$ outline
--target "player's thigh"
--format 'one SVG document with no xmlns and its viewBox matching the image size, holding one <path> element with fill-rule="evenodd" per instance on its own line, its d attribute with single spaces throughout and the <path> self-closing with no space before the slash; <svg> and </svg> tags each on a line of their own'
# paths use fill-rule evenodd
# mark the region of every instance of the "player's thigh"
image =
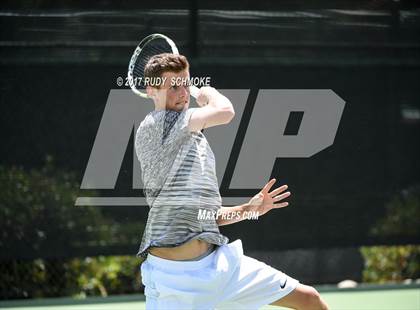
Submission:
<svg viewBox="0 0 420 310">
<path fill-rule="evenodd" d="M 306 285 L 298 284 L 296 288 L 290 293 L 284 297 L 270 304 L 272 305 L 290 308 L 295 309 L 308 309 L 313 308 L 314 304 L 316 306 L 320 301 L 320 296 L 318 292 L 312 287 Z"/>
</svg>

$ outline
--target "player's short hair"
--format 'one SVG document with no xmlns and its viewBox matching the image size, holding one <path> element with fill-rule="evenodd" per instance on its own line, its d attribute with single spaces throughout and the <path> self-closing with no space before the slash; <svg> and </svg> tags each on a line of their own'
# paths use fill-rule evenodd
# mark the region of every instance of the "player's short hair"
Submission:
<svg viewBox="0 0 420 310">
<path fill-rule="evenodd" d="M 183 55 L 168 53 L 162 53 L 154 56 L 150 58 L 146 64 L 144 71 L 144 77 L 151 78 L 161 77 L 164 72 L 173 72 L 177 73 L 189 68 L 189 64 L 187 58 Z M 149 86 L 156 87 L 152 82 Z"/>
</svg>

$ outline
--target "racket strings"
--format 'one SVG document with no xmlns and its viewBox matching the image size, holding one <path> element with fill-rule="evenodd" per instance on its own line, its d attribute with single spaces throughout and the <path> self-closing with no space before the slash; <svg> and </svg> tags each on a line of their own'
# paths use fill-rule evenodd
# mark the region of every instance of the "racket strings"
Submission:
<svg viewBox="0 0 420 310">
<path fill-rule="evenodd" d="M 159 54 L 166 53 L 172 53 L 171 47 L 166 41 L 162 40 L 153 40 L 146 44 L 143 48 L 137 58 L 134 65 L 133 72 L 133 79 L 135 83 L 135 88 L 139 90 L 145 89 L 146 85 L 144 79 L 144 70 L 146 65 L 150 59 L 152 57 Z"/>
</svg>

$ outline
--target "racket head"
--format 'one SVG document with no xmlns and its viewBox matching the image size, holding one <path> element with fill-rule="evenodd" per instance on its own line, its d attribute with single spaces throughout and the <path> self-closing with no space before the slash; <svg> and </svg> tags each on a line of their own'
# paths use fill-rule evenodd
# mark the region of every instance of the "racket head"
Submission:
<svg viewBox="0 0 420 310">
<path fill-rule="evenodd" d="M 151 57 L 158 54 L 165 53 L 179 54 L 178 49 L 173 41 L 168 37 L 162 34 L 156 33 L 146 37 L 139 43 L 130 59 L 127 76 L 130 87 L 135 94 L 144 98 L 149 98 L 146 91 L 146 86 L 144 82 L 144 68 Z M 200 90 L 195 86 L 190 86 L 190 94 L 196 99 Z"/>
<path fill-rule="evenodd" d="M 127 76 L 129 85 L 133 92 L 143 98 L 149 98 L 146 92 L 146 86 L 144 82 L 144 69 L 149 59 L 155 55 L 163 53 L 168 53 L 179 54 L 177 47 L 171 39 L 164 35 L 156 33 L 157 34 L 152 34 L 144 38 L 137 46 L 131 58 L 129 63 Z"/>
</svg>

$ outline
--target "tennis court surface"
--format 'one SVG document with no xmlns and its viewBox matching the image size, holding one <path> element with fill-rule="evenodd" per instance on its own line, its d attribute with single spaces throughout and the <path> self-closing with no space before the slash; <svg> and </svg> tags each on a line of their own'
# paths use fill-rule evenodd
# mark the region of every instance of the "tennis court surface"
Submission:
<svg viewBox="0 0 420 310">
<path fill-rule="evenodd" d="M 411 288 L 389 289 L 381 289 L 375 290 L 371 289 L 348 291 L 350 290 L 342 291 L 337 290 L 331 291 L 324 291 L 320 289 L 323 296 L 330 306 L 331 310 L 380 310 L 420 310 L 420 287 L 416 286 Z M 106 310 L 110 309 L 127 310 L 140 310 L 145 309 L 144 295 L 135 295 L 113 296 L 105 298 L 94 297 L 83 300 L 76 300 L 69 298 L 61 298 L 19 301 L 6 301 L 0 302 L 0 308 L 4 309 L 35 310 L 48 309 L 67 310 L 71 309 L 80 310 Z M 271 305 L 260 308 L 264 310 L 273 309 L 280 309 Z"/>
</svg>

